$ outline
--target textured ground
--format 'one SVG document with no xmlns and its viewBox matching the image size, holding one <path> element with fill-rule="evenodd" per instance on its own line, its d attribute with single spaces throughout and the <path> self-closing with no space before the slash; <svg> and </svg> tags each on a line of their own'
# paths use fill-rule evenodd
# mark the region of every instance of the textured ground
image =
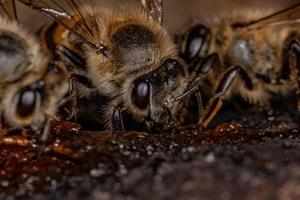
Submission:
<svg viewBox="0 0 300 200">
<path fill-rule="evenodd" d="M 128 132 L 113 134 L 106 132 L 82 132 L 78 134 L 63 134 L 56 137 L 56 150 L 62 153 L 57 154 L 50 150 L 50 145 L 31 147 L 22 147 L 10 145 L 0 145 L 0 198 L 43 199 L 168 199 L 240 199 L 300 199 L 300 134 L 292 111 L 283 106 L 289 112 L 282 112 L 278 109 L 272 113 L 263 111 L 244 104 L 236 103 L 227 105 L 219 116 L 219 121 L 241 121 L 233 124 L 222 123 L 214 129 L 204 131 L 196 130 L 172 135 L 165 133 L 150 134 L 133 132 Z M 243 106 L 243 115 L 237 111 L 239 106 Z M 63 151 L 58 148 L 62 145 L 67 148 Z M 289 104 L 279 102 L 280 106 Z"/>
</svg>

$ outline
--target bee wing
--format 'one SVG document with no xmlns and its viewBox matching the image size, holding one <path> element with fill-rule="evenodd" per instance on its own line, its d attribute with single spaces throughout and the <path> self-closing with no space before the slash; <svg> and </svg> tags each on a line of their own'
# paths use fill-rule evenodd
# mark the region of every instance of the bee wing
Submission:
<svg viewBox="0 0 300 200">
<path fill-rule="evenodd" d="M 163 0 L 138 0 L 139 2 L 142 6 L 149 14 L 151 18 L 155 20 L 161 24 L 163 23 Z"/>
<path fill-rule="evenodd" d="M 246 24 L 241 25 L 240 28 L 255 29 L 257 29 L 268 26 L 285 24 L 290 23 L 300 22 L 300 3 L 298 3 L 298 4 L 270 15 L 265 17 Z"/>
<path fill-rule="evenodd" d="M 16 10 L 15 1 L 16 0 L 1 0 L 0 3 L 0 15 L 6 17 L 10 18 L 10 19 L 18 21 L 18 18 Z"/>
<path fill-rule="evenodd" d="M 99 37 L 100 30 L 98 28 L 98 23 L 96 15 L 93 13 L 86 11 L 80 0 L 18 0 L 18 1 L 35 10 L 43 14 L 52 19 L 58 23 L 68 30 L 79 39 L 86 43 L 103 55 L 108 57 L 108 50 L 107 46 L 103 43 Z M 76 24 L 76 30 L 72 25 Z"/>
</svg>

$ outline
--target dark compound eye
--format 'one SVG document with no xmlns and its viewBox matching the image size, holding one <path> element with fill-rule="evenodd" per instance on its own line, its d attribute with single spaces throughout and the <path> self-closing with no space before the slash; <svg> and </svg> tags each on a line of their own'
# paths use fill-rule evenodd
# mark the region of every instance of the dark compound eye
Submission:
<svg viewBox="0 0 300 200">
<path fill-rule="evenodd" d="M 19 97 L 19 100 L 17 106 L 17 112 L 20 117 L 24 117 L 24 118 L 29 116 L 34 112 L 37 101 L 38 94 L 37 91 L 30 89 L 26 89 L 22 91 Z"/>
<path fill-rule="evenodd" d="M 132 96 L 133 102 L 138 108 L 142 110 L 146 109 L 149 103 L 150 95 L 150 86 L 148 82 L 142 81 L 140 82 L 135 83 L 135 85 L 132 91 Z"/>
</svg>

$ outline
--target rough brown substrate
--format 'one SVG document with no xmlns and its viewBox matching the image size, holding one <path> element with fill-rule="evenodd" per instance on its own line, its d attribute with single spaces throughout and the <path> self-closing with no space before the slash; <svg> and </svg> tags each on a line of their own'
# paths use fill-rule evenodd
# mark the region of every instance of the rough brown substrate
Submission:
<svg viewBox="0 0 300 200">
<path fill-rule="evenodd" d="M 73 150 L 80 149 L 80 156 L 72 159 L 49 153 L 40 155 L 35 154 L 37 149 L 22 149 L 13 147 L 1 146 L 1 191 L 3 199 L 4 193 L 20 196 L 32 195 L 38 199 L 50 198 L 59 199 L 63 197 L 70 199 L 90 198 L 95 199 L 153 199 L 166 199 L 172 198 L 177 199 L 201 197 L 203 199 L 261 199 L 288 198 L 295 199 L 299 198 L 300 174 L 300 159 L 299 155 L 300 145 L 300 138 L 296 129 L 284 132 L 257 132 L 237 129 L 229 132 L 225 131 L 213 133 L 206 137 L 189 133 L 174 135 L 149 135 L 141 133 L 128 133 L 120 135 L 112 135 L 108 133 L 84 133 L 74 138 Z"/>
<path fill-rule="evenodd" d="M 113 134 L 106 132 L 82 132 L 78 134 L 66 134 L 59 136 L 53 149 L 61 153 L 55 153 L 50 150 L 50 144 L 45 147 L 20 147 L 8 145 L 0 145 L 0 199 L 10 198 L 46 199 L 200 199 L 300 199 L 300 136 L 297 124 L 287 112 L 269 114 L 256 108 L 251 108 L 230 114 L 234 109 L 229 106 L 229 113 L 225 110 L 221 112 L 227 116 L 233 116 L 243 126 L 226 124 L 220 125 L 214 130 L 206 131 L 189 131 L 184 133 L 172 135 L 165 133 L 151 134 L 132 132 Z M 64 151 L 60 150 L 61 145 L 65 147 Z M 247 125 L 255 128 L 245 128 Z"/>
</svg>

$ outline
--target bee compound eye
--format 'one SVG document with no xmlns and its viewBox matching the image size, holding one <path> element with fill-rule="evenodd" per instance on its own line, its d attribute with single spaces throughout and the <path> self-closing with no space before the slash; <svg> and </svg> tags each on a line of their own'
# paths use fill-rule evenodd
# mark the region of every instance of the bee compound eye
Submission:
<svg viewBox="0 0 300 200">
<path fill-rule="evenodd" d="M 17 106 L 17 114 L 21 117 L 25 117 L 23 118 L 30 116 L 34 111 L 36 106 L 38 95 L 37 91 L 30 89 L 24 89 L 20 94 Z"/>
<path fill-rule="evenodd" d="M 132 91 L 132 96 L 133 102 L 139 109 L 143 110 L 147 108 L 149 103 L 150 93 L 150 86 L 148 82 L 143 81 L 141 82 L 137 82 L 134 87 Z"/>
</svg>

